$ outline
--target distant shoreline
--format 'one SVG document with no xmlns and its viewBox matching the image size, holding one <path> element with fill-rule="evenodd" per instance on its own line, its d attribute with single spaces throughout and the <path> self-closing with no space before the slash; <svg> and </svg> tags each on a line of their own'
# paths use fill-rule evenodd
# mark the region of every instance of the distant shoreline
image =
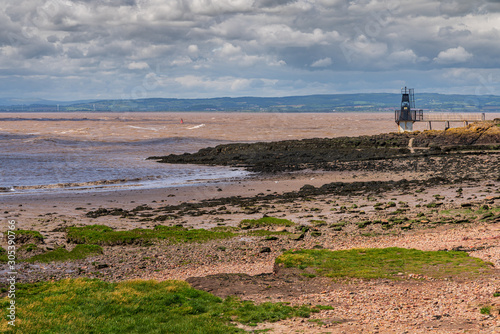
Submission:
<svg viewBox="0 0 500 334">
<path fill-rule="evenodd" d="M 359 111 L 376 112 L 392 111 L 400 106 L 400 94 L 390 93 L 360 93 L 356 94 L 331 94 L 276 97 L 226 97 L 185 99 L 169 98 L 121 99 L 70 101 L 51 101 L 40 99 L 0 99 L 0 111 L 59 111 L 116 112 L 142 111 L 155 112 L 159 111 L 190 112 L 200 111 L 215 112 L 344 112 L 355 112 Z M 452 95 L 432 93 L 418 93 L 416 97 L 416 107 L 420 109 L 451 112 L 500 112 L 500 96 L 490 95 Z"/>
</svg>

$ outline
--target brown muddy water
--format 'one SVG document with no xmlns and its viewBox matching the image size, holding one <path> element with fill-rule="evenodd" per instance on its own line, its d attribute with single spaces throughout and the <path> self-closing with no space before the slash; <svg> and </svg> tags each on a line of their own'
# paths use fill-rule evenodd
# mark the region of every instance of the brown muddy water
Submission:
<svg viewBox="0 0 500 334">
<path fill-rule="evenodd" d="M 96 191 L 117 188 L 156 188 L 206 182 L 212 180 L 231 179 L 245 177 L 249 173 L 235 168 L 176 165 L 167 165 L 145 160 L 149 156 L 188 152 L 194 152 L 204 147 L 233 142 L 278 141 L 278 140 L 368 135 L 397 131 L 393 113 L 223 113 L 166 112 L 148 113 L 122 112 L 118 113 L 0 113 L 0 187 L 3 191 L 2 195 L 30 192 L 77 191 Z M 426 124 L 417 122 L 414 130 L 425 130 Z M 499 118 L 499 114 L 487 114 L 487 119 Z M 433 129 L 441 129 L 443 124 L 433 124 Z"/>
</svg>

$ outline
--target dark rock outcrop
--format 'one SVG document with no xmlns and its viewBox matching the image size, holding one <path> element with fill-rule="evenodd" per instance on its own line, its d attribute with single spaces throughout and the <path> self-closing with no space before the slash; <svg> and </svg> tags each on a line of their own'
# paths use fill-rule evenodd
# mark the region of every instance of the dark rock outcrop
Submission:
<svg viewBox="0 0 500 334">
<path fill-rule="evenodd" d="M 195 153 L 189 154 L 162 156 L 148 158 L 163 163 L 219 165 L 225 166 L 244 167 L 251 171 L 271 173 L 309 169 L 336 170 L 335 166 L 344 162 L 380 160 L 409 157 L 435 155 L 441 155 L 452 151 L 487 149 L 500 149 L 500 125 L 492 121 L 476 123 L 464 128 L 456 128 L 443 131 L 428 131 L 408 133 L 393 133 L 370 136 L 330 138 L 319 138 L 273 142 L 241 143 L 227 144 L 202 149 Z M 409 150 L 408 145 L 412 137 L 414 150 Z"/>
</svg>

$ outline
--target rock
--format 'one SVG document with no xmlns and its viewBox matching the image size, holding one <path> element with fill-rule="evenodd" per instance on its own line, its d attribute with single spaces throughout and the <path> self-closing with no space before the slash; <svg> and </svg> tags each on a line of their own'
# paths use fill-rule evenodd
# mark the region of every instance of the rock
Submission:
<svg viewBox="0 0 500 334">
<path fill-rule="evenodd" d="M 272 250 L 268 247 L 263 247 L 260 251 L 260 253 L 270 253 L 271 251 Z"/>
<path fill-rule="evenodd" d="M 305 233 L 296 233 L 294 234 L 290 234 L 289 237 L 291 240 L 294 240 L 298 241 L 303 239 L 305 235 Z"/>
<path fill-rule="evenodd" d="M 447 154 L 452 148 L 459 151 L 467 149 L 469 145 L 482 144 L 488 149 L 492 149 L 492 145 L 487 144 L 500 142 L 500 127 L 489 121 L 474 124 L 464 128 L 450 129 L 446 131 L 431 131 L 417 132 L 407 135 L 391 133 L 368 136 L 328 138 L 316 138 L 275 142 L 239 143 L 225 144 L 214 147 L 204 148 L 195 153 L 175 155 L 150 157 L 147 159 L 165 163 L 198 164 L 211 165 L 244 166 L 251 171 L 275 173 L 285 171 L 293 171 L 306 169 L 337 168 L 339 163 L 357 161 L 363 161 L 399 158 L 411 155 L 438 155 Z M 409 139 L 413 139 L 413 147 L 429 147 L 429 151 L 413 153 L 407 148 Z M 314 188 L 310 185 L 306 185 L 299 191 L 305 195 Z M 331 167 L 331 162 L 335 162 L 335 167 Z"/>
</svg>

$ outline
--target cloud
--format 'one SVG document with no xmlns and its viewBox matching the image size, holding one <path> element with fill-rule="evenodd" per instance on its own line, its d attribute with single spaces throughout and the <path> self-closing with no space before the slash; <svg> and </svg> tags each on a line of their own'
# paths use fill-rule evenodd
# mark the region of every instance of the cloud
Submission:
<svg viewBox="0 0 500 334">
<path fill-rule="evenodd" d="M 392 61 L 393 63 L 400 64 L 408 65 L 410 64 L 414 64 L 417 62 L 424 62 L 428 60 L 428 58 L 424 57 L 418 57 L 413 50 L 407 49 L 393 52 L 388 56 L 388 60 Z"/>
<path fill-rule="evenodd" d="M 329 57 L 325 57 L 327 58 L 319 59 L 315 61 L 311 64 L 311 67 L 326 67 L 332 64 L 332 59 Z"/>
<path fill-rule="evenodd" d="M 141 70 L 148 69 L 149 67 L 149 65 L 145 62 L 131 62 L 127 67 L 132 70 Z"/>
<path fill-rule="evenodd" d="M 353 91 L 356 83 L 359 91 L 399 88 L 404 71 L 412 71 L 424 87 L 432 87 L 437 81 L 443 91 L 462 91 L 471 85 L 447 76 L 447 69 L 454 68 L 468 70 L 481 69 L 495 71 L 500 65 L 498 40 L 500 36 L 500 2 L 481 0 L 473 3 L 467 0 L 419 1 L 404 3 L 394 0 L 174 0 L 4 0 L 0 16 L 0 96 L 29 95 L 33 97 L 69 99 L 91 98 L 99 94 L 104 98 L 129 96 L 139 88 L 148 73 L 154 73 L 161 83 L 145 90 L 147 96 L 167 97 L 171 94 L 184 97 L 231 95 L 283 95 L 322 92 Z M 383 77 L 384 86 L 377 80 Z"/>
<path fill-rule="evenodd" d="M 451 64 L 462 63 L 468 61 L 472 59 L 473 55 L 465 50 L 462 46 L 460 46 L 456 48 L 451 48 L 444 51 L 441 51 L 435 59 L 434 57 L 434 61 L 440 64 Z"/>
</svg>

